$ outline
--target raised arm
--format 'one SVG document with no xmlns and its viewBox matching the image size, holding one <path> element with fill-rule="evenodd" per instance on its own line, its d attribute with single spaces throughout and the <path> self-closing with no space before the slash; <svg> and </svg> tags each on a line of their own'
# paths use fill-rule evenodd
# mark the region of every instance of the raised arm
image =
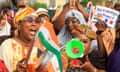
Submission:
<svg viewBox="0 0 120 72">
<path fill-rule="evenodd" d="M 63 9 L 61 13 L 60 13 L 58 17 L 55 17 L 57 18 L 53 21 L 54 27 L 54 28 L 57 34 L 59 31 L 60 31 L 64 24 L 65 20 L 66 19 L 64 19 L 66 14 L 70 9 L 69 10 L 69 6 L 70 5 L 66 4 Z"/>
<path fill-rule="evenodd" d="M 106 30 L 107 27 L 103 21 L 99 20 L 96 24 L 97 30 L 96 35 L 97 33 L 97 36 L 98 48 L 103 54 L 106 54 L 106 50 L 104 45 L 102 33 Z"/>
<path fill-rule="evenodd" d="M 76 0 L 76 4 L 77 10 L 78 10 L 82 13 L 86 20 L 88 20 L 89 15 L 84 8 L 80 3 L 79 0 Z"/>
<path fill-rule="evenodd" d="M 56 33 L 58 33 L 61 29 L 63 26 L 65 22 L 65 19 L 64 19 L 67 12 L 72 9 L 77 9 L 76 4 L 73 3 L 75 3 L 74 0 L 69 0 L 68 3 L 65 4 L 61 12 L 56 18 L 56 20 L 55 18 L 53 22 Z"/>
</svg>

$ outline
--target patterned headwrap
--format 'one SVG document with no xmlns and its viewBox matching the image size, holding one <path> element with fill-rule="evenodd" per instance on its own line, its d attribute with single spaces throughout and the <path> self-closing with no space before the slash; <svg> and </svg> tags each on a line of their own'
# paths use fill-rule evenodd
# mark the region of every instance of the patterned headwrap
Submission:
<svg viewBox="0 0 120 72">
<path fill-rule="evenodd" d="M 73 9 L 71 10 L 70 10 L 66 13 L 65 17 L 65 21 L 68 17 L 73 17 L 73 16 L 77 18 L 81 24 L 86 24 L 86 23 L 85 19 L 83 15 L 80 11 Z"/>
<path fill-rule="evenodd" d="M 14 18 L 14 27 L 16 28 L 15 32 L 15 36 L 16 36 L 20 35 L 18 33 L 18 23 L 19 21 L 24 19 L 26 16 L 33 15 L 34 13 L 34 9 L 30 8 L 31 7 L 28 7 L 24 8 L 25 9 L 18 11 L 20 12 L 17 12 L 16 16 Z M 35 16 L 35 15 L 34 14 L 34 16 Z"/>
<path fill-rule="evenodd" d="M 25 8 L 17 13 L 14 19 L 14 23 L 16 24 L 17 23 L 21 20 L 25 18 L 27 16 L 31 15 L 34 11 L 35 10 L 29 7 L 28 7 L 26 8 Z"/>
<path fill-rule="evenodd" d="M 80 24 L 78 24 L 74 27 L 76 28 L 72 31 L 77 31 L 81 33 L 84 33 L 88 38 L 92 39 L 96 39 L 96 33 L 94 31 L 93 32 L 89 26 Z"/>
</svg>

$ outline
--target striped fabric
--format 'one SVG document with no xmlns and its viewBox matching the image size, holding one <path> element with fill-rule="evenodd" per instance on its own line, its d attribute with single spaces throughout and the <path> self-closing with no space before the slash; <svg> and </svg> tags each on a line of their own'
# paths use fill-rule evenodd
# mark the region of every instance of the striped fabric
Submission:
<svg viewBox="0 0 120 72">
<path fill-rule="evenodd" d="M 55 70 L 55 72 L 59 72 L 59 71 L 56 71 L 57 70 L 61 69 L 60 70 L 60 72 L 61 72 L 62 72 L 62 62 L 61 55 L 59 51 L 59 48 L 56 43 L 52 40 L 49 30 L 43 26 L 40 28 L 40 30 L 38 34 L 42 44 L 44 45 L 47 50 L 53 53 L 56 57 L 59 65 L 59 69 L 57 67 L 56 65 L 52 65 L 56 67 L 54 67 L 55 69 Z M 52 60 L 53 64 L 54 64 L 54 63 Z"/>
</svg>

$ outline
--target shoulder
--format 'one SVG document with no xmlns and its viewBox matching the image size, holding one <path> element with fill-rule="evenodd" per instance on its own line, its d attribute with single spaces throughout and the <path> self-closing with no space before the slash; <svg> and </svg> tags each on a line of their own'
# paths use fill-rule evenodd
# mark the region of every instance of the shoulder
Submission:
<svg viewBox="0 0 120 72">
<path fill-rule="evenodd" d="M 4 41 L 3 42 L 0 47 L 1 48 L 6 49 L 11 48 L 13 43 L 17 43 L 16 42 L 14 38 L 9 38 Z"/>
<path fill-rule="evenodd" d="M 5 44 L 11 43 L 10 42 L 14 39 L 11 38 L 9 38 L 4 41 L 3 42 L 1 46 Z"/>
<path fill-rule="evenodd" d="M 17 38 L 12 37 L 14 38 L 9 38 L 3 41 L 4 42 L 17 42 L 16 39 Z"/>
</svg>

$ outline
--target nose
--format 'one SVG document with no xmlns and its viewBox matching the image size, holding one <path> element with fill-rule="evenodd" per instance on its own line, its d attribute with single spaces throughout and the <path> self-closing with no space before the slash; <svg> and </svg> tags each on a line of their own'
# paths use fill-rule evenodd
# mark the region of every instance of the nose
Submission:
<svg viewBox="0 0 120 72">
<path fill-rule="evenodd" d="M 38 24 L 34 21 L 32 21 L 31 25 L 34 26 L 36 26 Z"/>
</svg>

